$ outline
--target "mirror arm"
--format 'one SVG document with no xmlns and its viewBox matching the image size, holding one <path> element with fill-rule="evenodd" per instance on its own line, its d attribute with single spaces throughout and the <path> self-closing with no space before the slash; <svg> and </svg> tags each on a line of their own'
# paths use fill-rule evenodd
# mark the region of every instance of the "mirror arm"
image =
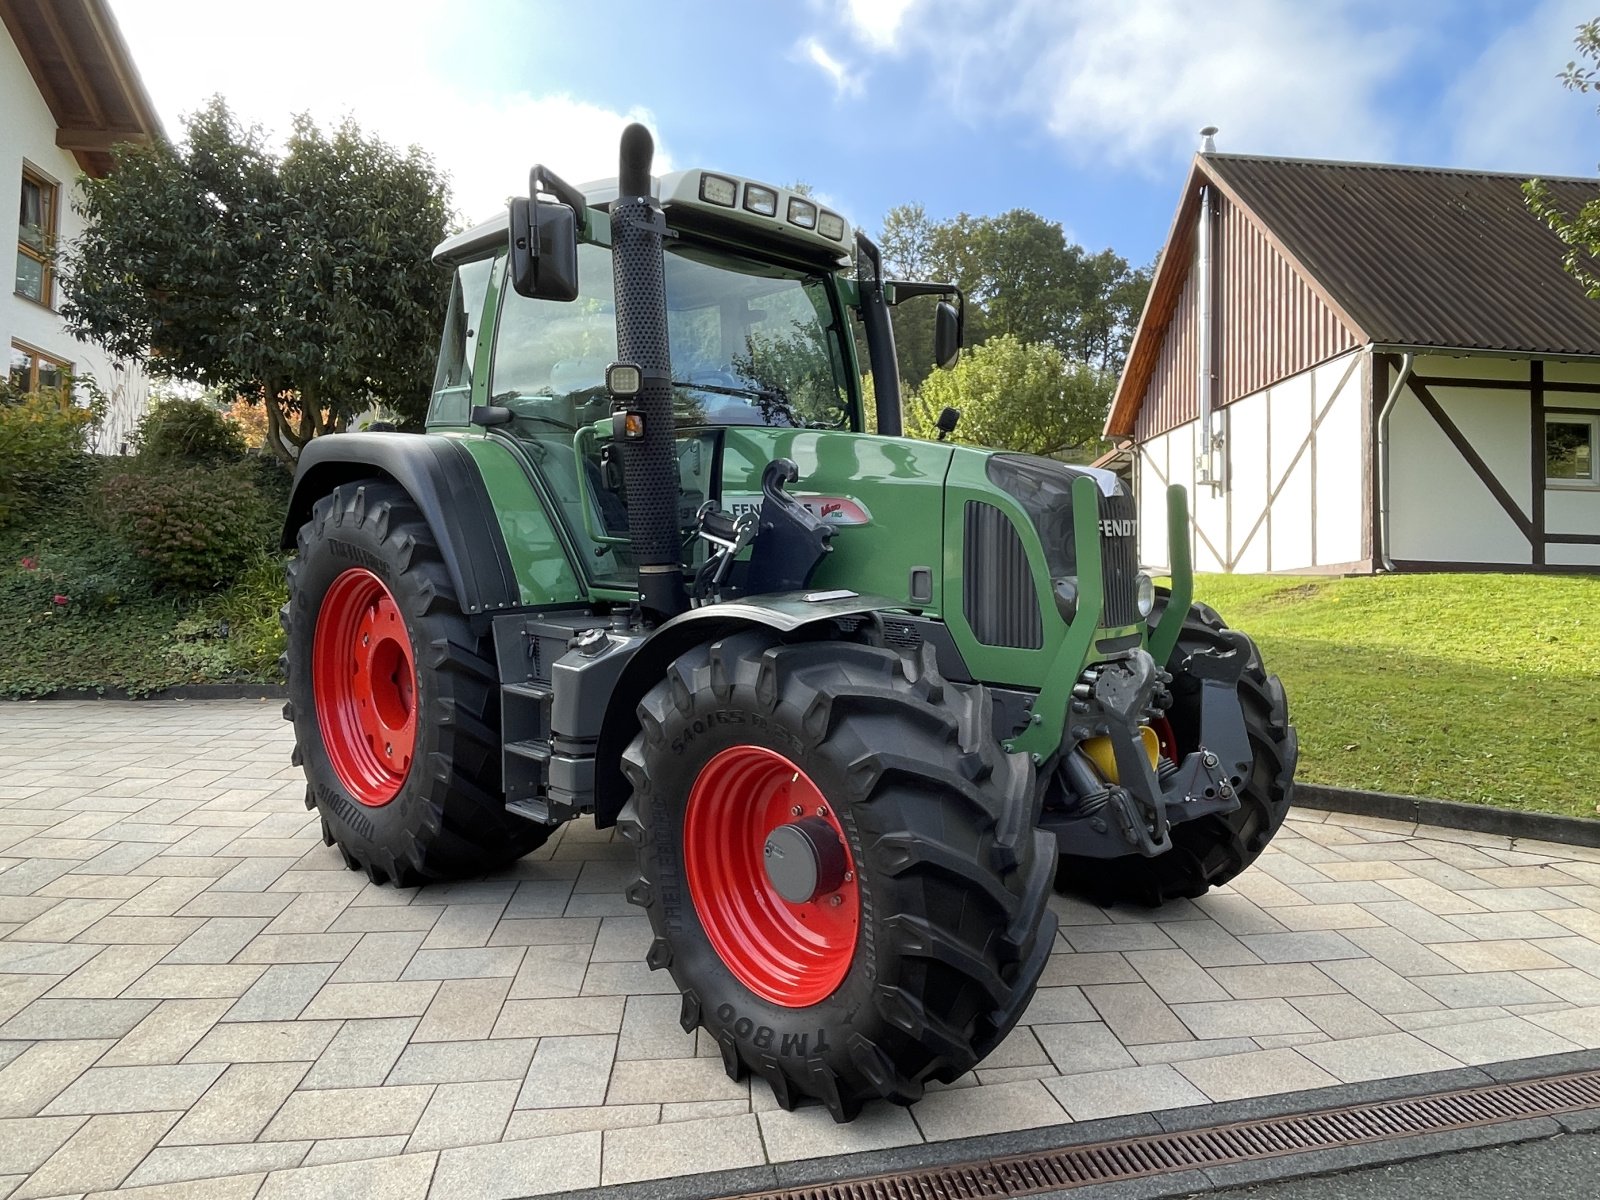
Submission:
<svg viewBox="0 0 1600 1200">
<path fill-rule="evenodd" d="M 535 164 L 529 172 L 529 199 L 536 203 L 540 192 L 552 195 L 572 209 L 577 221 L 577 230 L 580 236 L 588 233 L 588 206 L 584 195 L 559 176 L 541 164 Z"/>
<path fill-rule="evenodd" d="M 921 296 L 954 297 L 956 302 L 958 345 L 965 345 L 965 291 L 958 285 L 950 282 L 910 281 L 893 280 L 886 283 L 892 297 L 888 302 L 894 307 L 906 300 Z"/>
</svg>

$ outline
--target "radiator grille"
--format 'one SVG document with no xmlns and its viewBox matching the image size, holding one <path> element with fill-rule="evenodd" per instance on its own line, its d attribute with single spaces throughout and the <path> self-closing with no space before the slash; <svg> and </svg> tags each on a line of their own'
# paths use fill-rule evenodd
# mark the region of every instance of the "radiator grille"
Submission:
<svg viewBox="0 0 1600 1200">
<path fill-rule="evenodd" d="M 1023 543 L 1009 517 L 1000 508 L 978 501 L 966 501 L 964 513 L 964 564 L 962 586 L 964 615 L 978 642 L 991 646 L 1036 649 L 1043 647 L 1043 627 L 1036 589 Z"/>
<path fill-rule="evenodd" d="M 1112 627 L 1135 624 L 1142 620 L 1137 610 L 1136 579 L 1138 572 L 1138 554 L 1137 537 L 1134 532 L 1137 513 L 1136 500 L 1130 496 L 1101 496 L 1099 510 L 1103 521 L 1113 522 L 1111 528 L 1126 528 L 1126 534 L 1103 534 L 1101 538 L 1104 602 L 1102 624 Z"/>
</svg>

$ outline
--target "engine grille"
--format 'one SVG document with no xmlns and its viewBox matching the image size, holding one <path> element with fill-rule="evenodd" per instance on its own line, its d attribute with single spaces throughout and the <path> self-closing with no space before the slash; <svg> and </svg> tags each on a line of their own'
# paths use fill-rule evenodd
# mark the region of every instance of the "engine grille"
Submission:
<svg viewBox="0 0 1600 1200">
<path fill-rule="evenodd" d="M 1101 544 L 1104 602 L 1102 624 L 1113 627 L 1135 624 L 1141 620 L 1137 607 L 1136 580 L 1138 573 L 1138 553 L 1136 529 L 1137 505 L 1132 496 L 1107 496 L 1101 495 L 1099 510 L 1103 522 L 1108 522 L 1111 529 L 1127 529 L 1127 534 L 1108 534 L 1102 531 Z"/>
<path fill-rule="evenodd" d="M 1036 649 L 1043 647 L 1043 625 L 1035 585 L 1023 544 L 1010 518 L 996 506 L 977 501 L 967 501 L 964 512 L 964 564 L 962 585 L 963 613 L 979 643 L 991 646 Z"/>
</svg>

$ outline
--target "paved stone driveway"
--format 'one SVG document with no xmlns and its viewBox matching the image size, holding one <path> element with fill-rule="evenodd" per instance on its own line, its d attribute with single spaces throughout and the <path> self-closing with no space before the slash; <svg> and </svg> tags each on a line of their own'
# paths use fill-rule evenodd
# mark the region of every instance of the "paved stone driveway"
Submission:
<svg viewBox="0 0 1600 1200">
<path fill-rule="evenodd" d="M 0 705 L 0 1200 L 150 1187 L 149 1195 L 281 1198 L 380 1194 L 388 1200 L 523 1195 L 929 1141 L 1600 1046 L 1600 852 L 1302 812 L 1252 871 L 1221 893 L 1154 912 L 1109 911 L 1059 899 L 1061 938 L 1026 1022 L 979 1070 L 909 1110 L 875 1105 L 851 1127 L 836 1127 L 821 1109 L 778 1112 L 764 1086 L 729 1082 L 709 1047 L 679 1031 L 670 980 L 644 968 L 645 924 L 620 897 L 627 847 L 575 823 L 535 857 L 492 879 L 409 891 L 372 887 L 319 842 L 275 703 Z"/>
</svg>

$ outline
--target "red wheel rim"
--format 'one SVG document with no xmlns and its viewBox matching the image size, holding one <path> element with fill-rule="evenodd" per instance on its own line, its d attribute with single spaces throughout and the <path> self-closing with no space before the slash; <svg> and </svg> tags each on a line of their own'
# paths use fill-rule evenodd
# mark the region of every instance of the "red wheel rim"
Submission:
<svg viewBox="0 0 1600 1200">
<path fill-rule="evenodd" d="M 312 666 L 313 688 L 319 727 L 333 770 L 349 793 L 366 806 L 381 806 L 391 801 L 402 787 L 414 756 L 416 724 L 416 679 L 409 636 L 402 613 L 388 587 L 371 572 L 359 567 L 346 570 L 334 580 L 323 600 L 316 623 Z"/>
<path fill-rule="evenodd" d="M 787 757 L 762 747 L 745 745 L 721 751 L 702 768 L 691 790 L 684 824 L 684 853 L 689 890 L 700 921 L 723 963 L 750 991 L 780 1006 L 798 1008 L 815 1004 L 831 994 L 847 974 L 855 952 L 860 908 L 854 861 L 838 818 L 814 782 Z M 763 852 L 769 835 L 780 826 L 820 816 L 838 837 L 845 859 L 844 883 L 803 903 L 793 903 L 781 896 L 767 876 Z"/>
</svg>

